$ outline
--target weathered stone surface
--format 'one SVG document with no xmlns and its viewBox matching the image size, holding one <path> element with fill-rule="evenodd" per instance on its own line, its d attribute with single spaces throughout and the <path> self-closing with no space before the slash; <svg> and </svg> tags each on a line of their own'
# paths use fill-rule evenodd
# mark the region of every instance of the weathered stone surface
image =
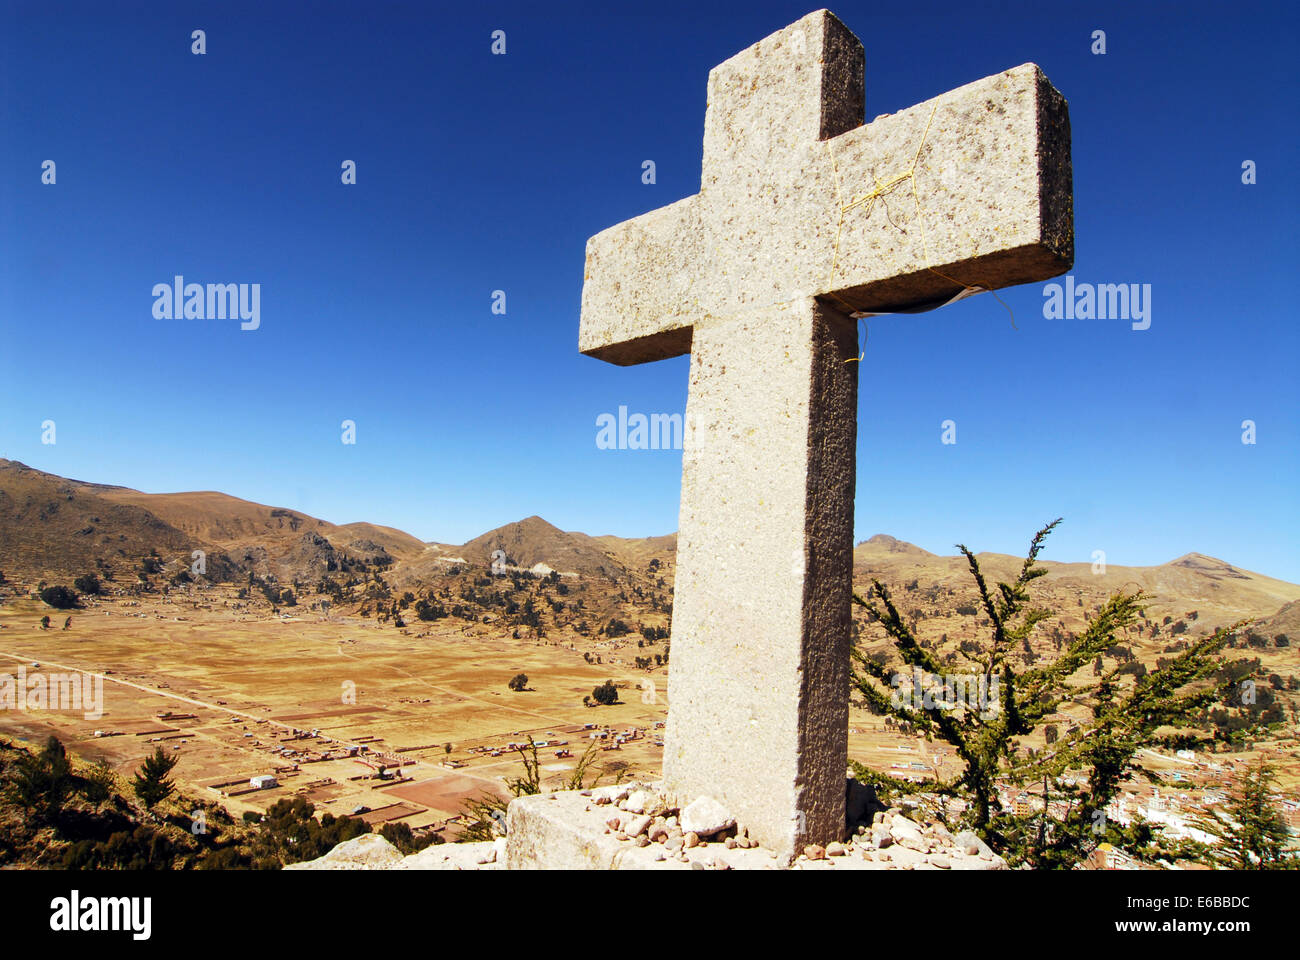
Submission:
<svg viewBox="0 0 1300 960">
<path fill-rule="evenodd" d="M 663 798 L 655 791 L 644 789 L 632 791 L 624 802 L 624 809 L 637 814 L 644 814 L 652 817 L 662 815 L 668 808 Z"/>
<path fill-rule="evenodd" d="M 914 869 L 926 863 L 926 854 L 901 845 L 897 845 L 882 853 L 887 863 L 896 869 Z"/>
<path fill-rule="evenodd" d="M 284 869 L 297 870 L 364 869 L 379 869 L 392 868 L 404 859 L 400 851 L 382 836 L 373 833 L 362 835 L 338 844 L 322 857 L 314 861 L 287 865 Z"/>
<path fill-rule="evenodd" d="M 513 803 L 508 814 L 509 837 L 487 842 L 438 844 L 406 857 L 381 836 L 370 834 L 345 842 L 320 859 L 285 868 L 293 870 L 494 870 L 511 868 L 682 869 L 701 868 L 754 870 L 786 867 L 775 853 L 740 835 L 733 844 L 702 843 L 686 849 L 681 835 L 660 847 L 644 835 L 620 841 L 607 831 L 602 812 L 579 793 L 564 793 L 524 798 Z M 953 837 L 951 845 L 941 844 L 928 855 L 899 845 L 875 854 L 856 844 L 809 845 L 806 855 L 793 863 L 797 869 L 951 869 L 1006 870 L 1006 863 L 994 855 L 969 856 L 955 845 L 959 838 Z"/>
<path fill-rule="evenodd" d="M 704 796 L 696 799 L 680 810 L 680 822 L 684 831 L 694 833 L 701 837 L 706 838 L 735 825 L 735 820 L 725 806 L 710 797 Z"/>
<path fill-rule="evenodd" d="M 969 856 L 982 856 L 990 858 L 994 856 L 993 851 L 972 831 L 966 830 L 958 833 L 953 837 L 953 844 Z"/>
<path fill-rule="evenodd" d="M 367 834 L 342 843 L 317 860 L 285 866 L 285 870 L 486 870 L 503 869 L 506 845 L 505 837 L 490 841 L 460 844 L 450 843 L 431 846 L 405 857 L 388 841 L 378 834 Z"/>
<path fill-rule="evenodd" d="M 578 345 L 585 354 L 627 365 L 691 352 L 664 767 L 670 801 L 712 796 L 786 863 L 805 846 L 844 839 L 845 787 L 857 369 L 857 328 L 849 313 L 924 308 L 973 286 L 992 288 L 1054 277 L 1073 263 L 1073 228 L 1068 118 L 1064 101 L 1032 63 L 998 74 L 864 126 L 863 50 L 857 39 L 829 11 L 817 11 L 731 58 L 710 72 L 700 193 L 604 231 L 588 241 Z"/>
<path fill-rule="evenodd" d="M 895 843 L 910 850 L 925 854 L 931 849 L 932 843 L 930 839 L 926 837 L 919 826 L 906 818 L 896 815 L 890 824 L 889 835 Z"/>
<path fill-rule="evenodd" d="M 828 842 L 844 834 L 844 771 L 847 764 L 848 674 L 857 363 L 857 326 L 841 314 L 805 299 L 695 330 L 679 531 L 664 773 L 669 792 L 679 799 L 713 795 L 759 840 L 788 859 L 809 840 Z"/>
</svg>

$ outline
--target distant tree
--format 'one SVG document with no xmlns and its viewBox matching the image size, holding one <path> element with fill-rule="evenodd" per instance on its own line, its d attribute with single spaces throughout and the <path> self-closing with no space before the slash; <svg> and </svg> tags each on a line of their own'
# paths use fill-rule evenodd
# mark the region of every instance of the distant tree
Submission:
<svg viewBox="0 0 1300 960">
<path fill-rule="evenodd" d="M 1045 742 L 1048 745 L 1054 744 L 1058 740 L 1059 734 L 1058 728 L 1053 724 L 1049 724 L 1044 728 Z"/>
<path fill-rule="evenodd" d="M 632 632 L 632 628 L 625 622 L 616 618 L 611 618 L 608 624 L 604 627 L 603 632 L 607 637 L 614 638 L 622 636 Z"/>
<path fill-rule="evenodd" d="M 101 803 L 107 800 L 113 793 L 116 786 L 116 779 L 113 768 L 107 761 L 101 759 L 95 763 L 84 777 L 79 789 L 82 795 L 92 803 Z"/>
<path fill-rule="evenodd" d="M 49 629 L 51 624 L 51 620 L 49 615 L 43 615 L 40 622 L 43 629 Z"/>
<path fill-rule="evenodd" d="M 594 688 L 591 695 L 593 700 L 599 704 L 604 705 L 611 705 L 619 702 L 619 696 L 618 691 L 612 680 L 607 680 L 605 683 Z"/>
<path fill-rule="evenodd" d="M 511 691 L 518 692 L 524 691 L 527 687 L 528 681 L 528 676 L 523 673 L 518 673 L 508 682 L 508 687 Z"/>
<path fill-rule="evenodd" d="M 88 573 L 74 579 L 74 588 L 82 594 L 89 595 L 98 595 L 101 590 L 101 583 L 97 575 L 93 573 Z"/>
<path fill-rule="evenodd" d="M 74 786 L 74 780 L 64 746 L 56 737 L 50 735 L 41 751 L 33 753 L 21 752 L 13 763 L 4 786 L 9 798 L 28 811 L 39 821 L 49 822 L 55 819 Z"/>
<path fill-rule="evenodd" d="M 381 828 L 379 833 L 405 855 L 413 854 L 433 844 L 438 844 L 444 842 L 442 837 L 432 832 L 427 832 L 417 837 L 407 823 L 395 821 L 386 823 Z"/>
<path fill-rule="evenodd" d="M 48 605 L 57 609 L 69 609 L 77 607 L 78 603 L 76 594 L 66 586 L 60 585 L 53 585 L 40 590 L 40 599 Z"/>
<path fill-rule="evenodd" d="M 434 621 L 447 617 L 447 611 L 441 604 L 430 600 L 422 599 L 416 603 L 415 608 L 417 617 L 423 621 Z"/>
<path fill-rule="evenodd" d="M 176 788 L 169 776 L 178 761 L 177 757 L 168 755 L 160 744 L 154 753 L 145 759 L 133 779 L 132 786 L 136 795 L 147 808 L 152 808 L 172 794 Z"/>
<path fill-rule="evenodd" d="M 1268 763 L 1260 763 L 1249 770 L 1231 789 L 1225 810 L 1212 810 L 1210 815 L 1201 818 L 1198 825 L 1206 832 L 1218 838 L 1219 844 L 1204 847 L 1198 859 L 1218 867 L 1228 869 L 1300 869 L 1300 860 L 1295 853 L 1286 850 L 1290 838 L 1286 822 L 1273 803 L 1271 795 L 1276 789 L 1276 773 Z"/>
<path fill-rule="evenodd" d="M 269 808 L 259 824 L 259 833 L 254 843 L 254 866 L 273 869 L 285 864 L 319 858 L 339 843 L 370 832 L 370 826 L 359 817 L 336 817 L 327 811 L 317 820 L 314 804 L 299 796 L 279 800 Z"/>
</svg>

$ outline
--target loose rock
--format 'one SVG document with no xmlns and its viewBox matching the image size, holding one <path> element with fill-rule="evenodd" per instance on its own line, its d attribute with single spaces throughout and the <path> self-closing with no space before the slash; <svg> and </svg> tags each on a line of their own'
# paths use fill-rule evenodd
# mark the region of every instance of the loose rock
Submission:
<svg viewBox="0 0 1300 960">
<path fill-rule="evenodd" d="M 711 836 L 735 825 L 735 820 L 722 804 L 710 797 L 704 796 L 698 798 L 681 810 L 680 817 L 683 830 L 694 833 L 701 837 Z"/>
</svg>

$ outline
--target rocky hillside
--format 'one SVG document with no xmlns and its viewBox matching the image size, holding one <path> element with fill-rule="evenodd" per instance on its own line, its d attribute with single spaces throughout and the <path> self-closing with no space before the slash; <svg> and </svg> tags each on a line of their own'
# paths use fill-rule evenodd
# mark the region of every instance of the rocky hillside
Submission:
<svg viewBox="0 0 1300 960">
<path fill-rule="evenodd" d="M 667 612 L 675 570 L 676 535 L 631 539 L 563 531 L 536 515 L 499 527 L 460 545 L 425 542 L 400 530 L 362 522 L 336 525 L 291 509 L 263 505 L 211 491 L 159 494 L 62 478 L 0 458 L 0 572 L 30 578 L 68 579 L 94 570 L 123 572 L 130 583 L 142 558 L 154 554 L 169 578 L 188 566 L 193 550 L 203 550 L 208 557 L 209 579 L 244 580 L 250 575 L 274 583 L 315 585 L 332 578 L 376 594 L 371 607 L 378 609 L 390 589 L 420 594 L 437 585 L 453 602 L 474 588 L 473 576 L 485 573 L 499 549 L 511 571 L 538 570 L 578 576 L 631 607 L 651 596 L 653 612 Z M 1049 572 L 1039 584 L 1045 602 L 1079 619 L 1117 589 L 1141 589 L 1150 596 L 1149 618 L 1157 629 L 1150 640 L 1166 643 L 1177 620 L 1195 631 L 1252 617 L 1269 637 L 1298 631 L 1300 586 L 1237 568 L 1228 562 L 1194 553 L 1154 567 L 1110 566 L 1098 573 L 1087 563 L 1042 562 Z M 921 619 L 953 616 L 953 608 L 973 598 L 966 561 L 960 556 L 940 556 L 883 533 L 855 547 L 855 579 L 862 590 L 875 577 L 887 583 Z M 978 554 L 989 580 L 1013 578 L 1023 559 L 1000 554 Z M 596 604 L 600 617 L 618 616 L 620 607 Z M 377 576 L 385 582 L 377 590 L 364 586 Z M 471 578 L 466 584 L 446 582 L 457 575 Z"/>
</svg>

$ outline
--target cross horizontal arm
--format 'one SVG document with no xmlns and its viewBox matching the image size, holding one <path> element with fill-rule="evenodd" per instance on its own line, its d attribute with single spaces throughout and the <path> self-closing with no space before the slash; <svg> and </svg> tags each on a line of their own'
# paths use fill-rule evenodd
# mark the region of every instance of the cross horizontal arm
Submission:
<svg viewBox="0 0 1300 960">
<path fill-rule="evenodd" d="M 692 316 L 697 313 L 702 285 L 697 283 L 706 229 L 701 216 L 701 197 L 697 194 L 612 227 L 588 239 L 578 347 L 583 353 L 626 366 L 690 352 Z"/>
<path fill-rule="evenodd" d="M 831 156 L 836 189 L 838 242 L 832 241 L 832 268 L 813 291 L 844 308 L 873 314 L 945 301 L 965 287 L 992 289 L 1047 279 L 1071 268 L 1074 254 L 1070 131 L 1065 100 L 1033 63 L 967 85 L 824 142 Z"/>
<path fill-rule="evenodd" d="M 881 313 L 945 301 L 966 287 L 996 288 L 1042 280 L 1067 271 L 1074 261 L 1069 121 L 1066 101 L 1033 63 L 983 79 L 827 140 L 778 141 L 764 163 L 715 171 L 706 151 L 706 191 L 596 234 L 588 243 L 580 329 L 581 352 L 619 364 L 639 363 L 688 352 L 694 324 L 812 295 L 844 312 Z"/>
</svg>

